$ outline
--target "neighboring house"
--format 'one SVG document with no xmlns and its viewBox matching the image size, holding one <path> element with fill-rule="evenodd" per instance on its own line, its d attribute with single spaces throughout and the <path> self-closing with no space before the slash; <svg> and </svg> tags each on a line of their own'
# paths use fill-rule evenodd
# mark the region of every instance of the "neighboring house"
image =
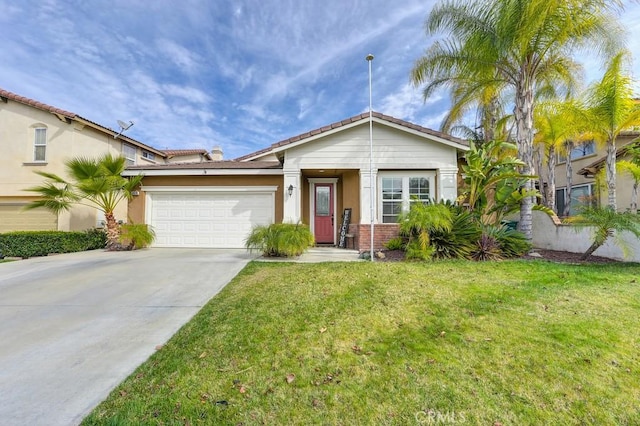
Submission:
<svg viewBox="0 0 640 426">
<path fill-rule="evenodd" d="M 370 245 L 371 201 L 369 114 L 365 113 L 276 143 L 267 148 L 231 161 L 222 161 L 199 164 L 142 164 L 129 167 L 124 176 L 144 175 L 140 194 L 129 203 L 129 215 L 134 222 L 147 223 L 155 229 L 157 247 L 196 247 L 241 248 L 253 225 L 285 222 L 309 224 L 318 244 L 338 245 L 342 216 L 345 209 L 351 209 L 349 233 L 355 237 L 352 244 L 360 250 L 368 250 Z M 468 149 L 468 144 L 463 140 L 379 113 L 374 113 L 372 121 L 373 130 L 374 236 L 376 249 L 398 233 L 398 213 L 408 208 L 414 196 L 421 200 L 438 199 L 456 200 L 457 195 L 458 157 Z"/>
<path fill-rule="evenodd" d="M 606 181 L 604 175 L 604 170 L 606 166 L 606 152 L 604 146 L 596 152 L 595 156 L 588 157 L 588 163 L 581 162 L 579 167 L 574 166 L 573 170 L 576 170 L 577 178 L 580 182 L 584 182 L 582 186 L 588 186 L 595 202 L 602 206 L 607 205 L 607 194 Z M 631 205 L 631 195 L 634 182 L 628 173 L 616 171 L 616 202 L 618 211 L 623 212 L 629 210 Z M 637 140 L 640 136 L 640 132 L 636 131 L 629 131 L 621 134 L 616 140 L 617 152 L 617 162 L 626 158 L 626 147 Z M 596 176 L 600 174 L 602 178 L 601 186 L 596 183 Z M 572 205 L 572 214 L 576 213 L 575 212 Z M 572 189 L 572 199 L 573 195 L 574 189 Z"/>
<path fill-rule="evenodd" d="M 590 203 L 606 205 L 606 188 L 599 188 L 595 178 L 595 173 L 605 166 L 606 150 L 605 145 L 599 146 L 593 141 L 589 141 L 580 144 L 572 150 L 571 155 L 572 182 L 570 215 L 578 214 L 581 206 Z M 556 183 L 556 214 L 562 215 L 565 205 L 565 197 L 567 185 L 566 170 L 566 156 L 558 153 L 557 164 L 555 171 Z M 617 179 L 617 188 L 618 210 L 623 211 L 629 207 L 631 188 L 630 179 L 624 175 L 618 174 Z M 617 139 L 618 154 L 624 152 L 622 148 L 640 135 L 636 132 L 624 132 Z"/>
<path fill-rule="evenodd" d="M 116 136 L 118 132 L 100 125 L 76 114 L 0 89 L 0 208 L 0 232 L 23 230 L 82 230 L 100 226 L 103 219 L 102 213 L 92 208 L 75 205 L 70 211 L 56 215 L 44 209 L 24 210 L 24 206 L 38 197 L 24 189 L 43 184 L 44 179 L 33 171 L 53 173 L 65 177 L 65 160 L 80 156 L 95 158 L 106 153 L 125 156 L 130 165 L 149 164 L 163 164 L 168 161 L 197 161 L 210 161 L 212 156 L 199 150 L 173 151 L 169 154 L 122 135 Z M 127 207 L 125 203 L 115 212 L 118 219 L 127 220 Z"/>
</svg>

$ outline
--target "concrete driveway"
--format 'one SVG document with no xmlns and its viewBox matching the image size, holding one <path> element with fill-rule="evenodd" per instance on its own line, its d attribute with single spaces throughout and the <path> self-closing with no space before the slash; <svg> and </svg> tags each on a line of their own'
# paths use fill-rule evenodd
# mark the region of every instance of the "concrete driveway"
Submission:
<svg viewBox="0 0 640 426">
<path fill-rule="evenodd" d="M 0 264 L 0 425 L 70 425 L 79 423 L 118 384 L 191 318 L 241 270 L 252 257 L 243 250 L 150 249 L 132 252 L 108 252 L 96 251 L 52 256 Z"/>
</svg>

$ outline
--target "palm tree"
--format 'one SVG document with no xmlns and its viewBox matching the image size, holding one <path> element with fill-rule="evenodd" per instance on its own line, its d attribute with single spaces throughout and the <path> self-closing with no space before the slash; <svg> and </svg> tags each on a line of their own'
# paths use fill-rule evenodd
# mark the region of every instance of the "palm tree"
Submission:
<svg viewBox="0 0 640 426">
<path fill-rule="evenodd" d="M 620 30 L 614 15 L 623 3 L 619 0 L 491 0 L 479 2 L 471 0 L 447 0 L 435 6 L 424 24 L 429 35 L 445 30 L 451 36 L 447 39 L 435 42 L 415 64 L 411 76 L 414 84 L 425 84 L 429 87 L 454 87 L 461 78 L 475 82 L 477 94 L 489 86 L 502 92 L 506 88 L 513 90 L 518 156 L 523 163 L 521 171 L 524 175 L 534 175 L 533 144 L 533 112 L 537 90 L 557 88 L 561 82 L 566 88 L 573 88 L 575 72 L 580 68 L 570 57 L 573 49 L 586 46 L 597 52 L 612 52 L 618 45 Z M 528 239 L 532 239 L 532 213 L 534 198 L 529 195 L 522 200 L 519 226 Z M 533 189 L 533 179 L 528 179 L 524 186 L 525 193 Z"/>
<path fill-rule="evenodd" d="M 563 154 L 566 159 L 566 177 L 567 185 L 565 194 L 563 215 L 568 217 L 570 207 L 572 178 L 573 178 L 571 153 L 576 147 L 590 139 L 591 135 L 587 130 L 587 114 L 584 107 L 576 100 L 571 99 L 562 102 L 558 101 L 540 102 L 534 110 L 534 116 L 536 132 L 534 136 L 534 142 L 544 150 L 544 159 L 546 160 L 548 181 L 546 199 L 546 205 L 550 210 L 556 211 L 556 203 L 555 194 L 556 190 L 555 173 L 557 154 Z"/>
<path fill-rule="evenodd" d="M 633 144 L 626 146 L 624 150 L 626 155 L 629 156 L 629 160 L 622 160 L 617 162 L 617 170 L 627 173 L 634 181 L 632 188 L 631 201 L 630 209 L 632 213 L 637 214 L 638 189 L 640 185 L 640 143 L 638 142 L 633 143 Z"/>
<path fill-rule="evenodd" d="M 638 188 L 640 184 L 640 164 L 630 161 L 626 160 L 622 160 L 617 162 L 617 170 L 622 172 L 626 172 L 633 180 L 630 208 L 631 213 L 637 214 Z"/>
<path fill-rule="evenodd" d="M 534 144 L 538 145 L 542 152 L 541 159 L 546 160 L 547 168 L 547 190 L 545 196 L 545 205 L 552 210 L 556 211 L 555 188 L 555 171 L 558 148 L 564 143 L 568 136 L 566 122 L 561 116 L 558 107 L 555 103 L 538 104 L 534 111 L 534 116 L 536 131 L 534 138 Z M 542 173 L 541 167 L 538 172 L 540 176 Z"/>
<path fill-rule="evenodd" d="M 623 51 L 614 56 L 603 76 L 601 81 L 591 86 L 588 91 L 587 102 L 591 115 L 589 120 L 591 124 L 590 128 L 596 142 L 606 145 L 606 180 L 608 195 L 608 205 L 616 211 L 617 206 L 616 197 L 616 139 L 620 133 L 640 124 L 640 106 L 633 98 L 633 81 L 625 70 L 627 52 Z"/>
<path fill-rule="evenodd" d="M 580 215 L 569 218 L 567 222 L 576 225 L 578 230 L 587 227 L 592 227 L 592 244 L 582 256 L 581 260 L 586 260 L 591 254 L 606 242 L 608 238 L 613 237 L 621 248 L 626 251 L 627 247 L 621 237 L 622 232 L 628 231 L 640 239 L 640 216 L 629 213 L 619 213 L 609 206 L 603 207 L 594 207 L 590 206 L 583 209 Z"/>
<path fill-rule="evenodd" d="M 506 214 L 511 213 L 523 196 L 536 196 L 538 192 L 534 190 L 530 193 L 524 193 L 520 188 L 521 183 L 530 177 L 517 172 L 523 162 L 515 157 L 516 147 L 513 143 L 494 141 L 488 141 L 479 146 L 475 143 L 470 143 L 470 149 L 465 155 L 465 163 L 462 167 L 464 178 L 464 185 L 459 199 L 463 201 L 483 225 L 492 225 L 499 224 Z"/>
<path fill-rule="evenodd" d="M 90 206 L 103 211 L 105 216 L 107 233 L 107 249 L 114 249 L 118 247 L 119 231 L 118 223 L 114 215 L 115 207 L 124 199 L 130 200 L 132 196 L 131 192 L 141 184 L 142 175 L 128 179 L 121 176 L 126 166 L 126 161 L 124 157 L 106 154 L 97 159 L 93 159 L 81 157 L 71 159 L 65 163 L 67 173 L 71 179 L 68 181 L 57 175 L 45 172 L 35 172 L 47 179 L 41 186 L 26 189 L 40 195 L 40 199 L 29 204 L 28 209 L 43 207 L 57 214 L 68 210 L 75 204 Z"/>
</svg>

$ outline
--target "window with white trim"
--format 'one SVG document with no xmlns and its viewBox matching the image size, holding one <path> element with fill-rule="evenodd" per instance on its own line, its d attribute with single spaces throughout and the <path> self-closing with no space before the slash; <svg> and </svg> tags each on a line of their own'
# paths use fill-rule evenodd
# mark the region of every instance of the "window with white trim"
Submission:
<svg viewBox="0 0 640 426">
<path fill-rule="evenodd" d="M 155 155 L 152 153 L 148 151 L 143 150 L 142 153 L 142 157 L 148 160 L 154 161 L 155 159 Z"/>
<path fill-rule="evenodd" d="M 379 198 L 380 202 L 379 211 L 379 215 L 382 223 L 397 223 L 400 214 L 408 210 L 412 202 L 417 202 L 428 203 L 434 196 L 433 189 L 433 183 L 434 173 L 424 172 L 379 172 Z"/>
<path fill-rule="evenodd" d="M 128 144 L 123 144 L 122 147 L 122 153 L 126 160 L 126 164 L 127 166 L 136 164 L 136 156 L 137 152 L 136 147 L 133 146 Z"/>
<path fill-rule="evenodd" d="M 595 184 L 587 184 L 583 185 L 578 185 L 572 186 L 569 215 L 575 215 L 580 213 L 581 207 L 589 205 L 595 207 L 597 204 L 595 188 Z M 556 189 L 556 211 L 559 216 L 564 215 L 566 188 L 562 188 Z"/>
<path fill-rule="evenodd" d="M 35 127 L 34 130 L 34 154 L 33 158 L 34 162 L 46 162 L 46 154 L 47 132 L 47 128 L 43 127 Z"/>
<path fill-rule="evenodd" d="M 572 160 L 581 158 L 592 155 L 596 153 L 596 149 L 595 142 L 592 140 L 580 143 L 576 143 L 576 144 L 571 151 L 570 156 Z M 561 163 L 566 162 L 567 158 L 566 154 L 558 154 L 558 162 Z"/>
</svg>

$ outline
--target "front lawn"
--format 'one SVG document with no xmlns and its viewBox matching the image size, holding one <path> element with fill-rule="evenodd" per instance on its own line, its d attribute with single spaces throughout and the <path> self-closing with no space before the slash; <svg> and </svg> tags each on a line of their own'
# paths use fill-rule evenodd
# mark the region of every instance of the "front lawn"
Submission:
<svg viewBox="0 0 640 426">
<path fill-rule="evenodd" d="M 449 261 L 433 263 L 331 263 L 325 264 L 251 263 L 241 274 L 85 419 L 84 424 L 270 424 L 340 424 L 344 425 L 421 424 L 537 425 L 544 424 L 640 424 L 640 265 L 628 264 L 589 266 L 558 265 L 540 261 L 514 261 L 491 263 Z"/>
</svg>

